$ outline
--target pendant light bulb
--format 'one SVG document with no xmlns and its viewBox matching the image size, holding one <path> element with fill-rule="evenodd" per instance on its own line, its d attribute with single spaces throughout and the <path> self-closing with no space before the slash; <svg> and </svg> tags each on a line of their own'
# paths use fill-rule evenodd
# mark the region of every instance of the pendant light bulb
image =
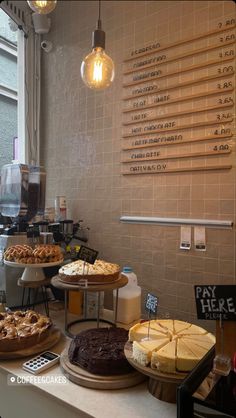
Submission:
<svg viewBox="0 0 236 418">
<path fill-rule="evenodd" d="M 84 82 L 89 88 L 94 89 L 104 89 L 110 86 L 114 79 L 114 64 L 111 58 L 105 53 L 104 49 L 100 47 L 95 47 L 97 48 L 93 48 L 92 52 L 85 57 L 81 65 L 81 76 Z"/>
<path fill-rule="evenodd" d="M 37 0 L 33 1 L 27 0 L 27 2 L 30 8 L 35 12 L 41 14 L 48 14 L 54 10 L 56 6 L 57 0 Z"/>
<path fill-rule="evenodd" d="M 92 41 L 92 52 L 86 56 L 82 62 L 81 67 L 81 75 L 82 79 L 87 86 L 92 89 L 98 89 L 102 90 L 110 86 L 114 79 L 115 73 L 114 68 L 114 64 L 112 60 L 105 52 L 105 32 L 101 29 L 100 10 L 101 4 L 100 0 L 99 1 L 99 15 L 97 25 L 97 29 L 93 32 Z"/>
</svg>

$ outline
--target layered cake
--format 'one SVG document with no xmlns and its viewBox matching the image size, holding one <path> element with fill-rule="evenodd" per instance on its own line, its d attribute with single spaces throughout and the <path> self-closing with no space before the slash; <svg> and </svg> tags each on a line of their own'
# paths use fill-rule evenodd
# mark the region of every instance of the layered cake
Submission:
<svg viewBox="0 0 236 418">
<path fill-rule="evenodd" d="M 110 263 L 103 260 L 96 260 L 93 265 L 88 263 L 85 264 L 83 260 L 78 260 L 76 261 L 61 267 L 59 270 L 59 275 L 61 280 L 67 282 L 75 283 L 81 280 L 88 280 L 88 282 L 97 282 L 106 283 L 113 282 L 119 278 L 120 270 L 119 265 Z"/>
<path fill-rule="evenodd" d="M 83 331 L 72 340 L 69 349 L 68 354 L 70 362 L 81 367 L 91 373 L 99 375 L 119 375 L 126 374 L 134 370 L 133 369 L 126 359 L 124 352 L 124 346 L 128 339 L 128 331 L 122 328 L 96 328 Z"/>
<path fill-rule="evenodd" d="M 45 340 L 50 334 L 52 323 L 51 319 L 45 316 L 31 310 L 28 311 L 0 312 L 0 352 L 8 352 L 16 351 L 28 348 L 33 346 Z"/>
<path fill-rule="evenodd" d="M 215 337 L 204 329 L 198 326 L 182 321 L 169 319 L 167 320 L 150 320 L 149 337 L 148 339 L 148 332 L 149 322 L 144 322 L 133 326 L 129 331 L 129 340 L 133 342 L 133 359 L 142 366 L 149 366 L 161 372 L 171 373 L 186 372 L 190 371 L 201 359 L 215 343 Z"/>
</svg>

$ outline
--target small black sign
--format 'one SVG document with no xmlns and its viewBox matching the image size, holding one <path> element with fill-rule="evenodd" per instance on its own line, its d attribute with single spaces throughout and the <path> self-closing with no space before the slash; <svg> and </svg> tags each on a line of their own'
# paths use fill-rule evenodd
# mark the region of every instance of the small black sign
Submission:
<svg viewBox="0 0 236 418">
<path fill-rule="evenodd" d="M 195 285 L 195 298 L 196 302 L 197 314 L 198 319 L 213 320 L 220 320 L 221 317 L 223 320 L 236 321 L 236 285 Z"/>
<path fill-rule="evenodd" d="M 98 251 L 95 250 L 85 246 L 81 246 L 78 253 L 77 254 L 77 259 L 83 260 L 88 263 L 90 264 L 94 264 L 96 260 L 98 255 Z"/>
<path fill-rule="evenodd" d="M 158 298 L 154 295 L 149 293 L 148 292 L 145 306 L 146 310 L 147 311 L 156 315 L 157 313 L 158 302 Z"/>
</svg>

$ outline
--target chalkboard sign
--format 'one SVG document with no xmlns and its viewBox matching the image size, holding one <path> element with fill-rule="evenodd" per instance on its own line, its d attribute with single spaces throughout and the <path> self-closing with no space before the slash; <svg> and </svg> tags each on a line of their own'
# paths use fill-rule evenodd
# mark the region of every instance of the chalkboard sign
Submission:
<svg viewBox="0 0 236 418">
<path fill-rule="evenodd" d="M 213 320 L 220 320 L 220 316 L 224 320 L 232 321 L 236 321 L 236 285 L 195 285 L 195 298 L 196 302 L 197 314 L 198 319 Z"/>
<path fill-rule="evenodd" d="M 84 261 L 90 264 L 94 264 L 98 255 L 98 251 L 95 250 L 85 246 L 81 246 L 79 251 L 77 254 L 77 259 L 83 260 Z"/>
<path fill-rule="evenodd" d="M 155 314 L 157 313 L 158 299 L 155 295 L 148 293 L 147 296 L 145 307 L 147 312 L 148 311 L 151 315 L 151 313 Z"/>
</svg>

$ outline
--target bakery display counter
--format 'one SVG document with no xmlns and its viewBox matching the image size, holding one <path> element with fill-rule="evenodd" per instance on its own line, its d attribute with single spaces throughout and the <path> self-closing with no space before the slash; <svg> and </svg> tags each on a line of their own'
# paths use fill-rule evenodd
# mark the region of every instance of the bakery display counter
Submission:
<svg viewBox="0 0 236 418">
<path fill-rule="evenodd" d="M 111 410 L 113 418 L 123 418 L 127 417 L 144 418 L 153 418 L 159 416 L 165 418 L 176 418 L 176 405 L 160 401 L 152 396 L 148 391 L 146 382 L 127 389 L 109 390 L 89 389 L 75 384 L 67 380 L 64 382 L 65 376 L 58 365 L 38 375 L 39 381 L 32 380 L 31 385 L 17 384 L 12 383 L 10 378 L 17 379 L 22 379 L 26 376 L 33 376 L 21 369 L 23 360 L 0 361 L 0 387 L 1 395 L 0 414 L 1 418 L 25 418 L 25 416 L 37 418 L 47 417 L 48 418 L 83 418 L 87 417 L 106 418 L 111 418 Z M 64 337 L 58 344 L 53 347 L 52 351 L 60 354 L 67 346 L 70 340 Z M 48 383 L 39 382 L 44 378 Z"/>
</svg>

